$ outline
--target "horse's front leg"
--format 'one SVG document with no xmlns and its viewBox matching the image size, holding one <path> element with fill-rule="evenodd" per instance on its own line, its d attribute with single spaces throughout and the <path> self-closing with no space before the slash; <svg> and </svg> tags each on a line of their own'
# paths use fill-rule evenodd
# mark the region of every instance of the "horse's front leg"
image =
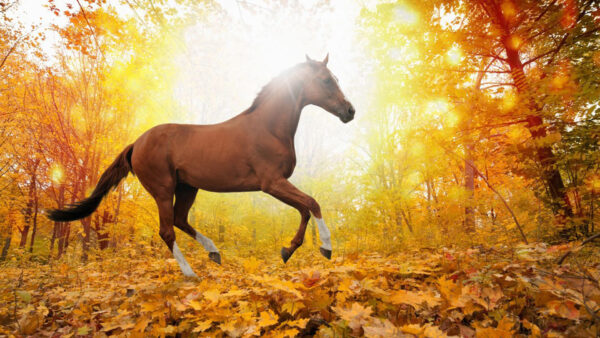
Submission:
<svg viewBox="0 0 600 338">
<path fill-rule="evenodd" d="M 331 259 L 332 249 L 329 230 L 322 219 L 320 207 L 316 200 L 298 189 L 287 180 L 282 178 L 262 185 L 262 190 L 289 205 L 297 209 L 301 215 L 301 220 L 299 228 L 291 243 L 290 248 L 283 247 L 281 251 L 281 256 L 285 263 L 299 246 L 303 243 L 306 229 L 311 213 L 315 216 L 319 228 L 319 232 L 322 243 L 320 251 L 326 258 Z"/>
</svg>

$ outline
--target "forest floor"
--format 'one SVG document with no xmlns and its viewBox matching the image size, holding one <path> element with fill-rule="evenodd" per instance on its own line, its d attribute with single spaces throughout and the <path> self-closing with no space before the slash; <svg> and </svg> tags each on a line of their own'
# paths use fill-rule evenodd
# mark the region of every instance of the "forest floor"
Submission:
<svg viewBox="0 0 600 338">
<path fill-rule="evenodd" d="M 96 261 L 83 265 L 57 262 L 21 268 L 8 264 L 0 267 L 0 335 L 71 336 L 101 336 L 114 334 L 132 336 L 269 336 L 273 337 L 317 335 L 322 336 L 419 337 L 460 336 L 466 337 L 559 336 L 597 336 L 600 320 L 596 311 L 600 308 L 600 264 L 581 261 L 581 257 L 594 257 L 589 253 L 577 252 L 560 267 L 555 261 L 571 246 L 532 245 L 513 248 L 496 248 L 417 250 L 385 256 L 374 254 L 348 255 L 328 261 L 309 250 L 300 250 L 285 266 L 280 260 L 270 259 L 223 257 L 223 266 L 216 266 L 198 248 L 194 259 L 188 250 L 186 256 L 201 278 L 191 279 L 182 276 L 175 261 L 155 258 L 134 252 Z"/>
</svg>

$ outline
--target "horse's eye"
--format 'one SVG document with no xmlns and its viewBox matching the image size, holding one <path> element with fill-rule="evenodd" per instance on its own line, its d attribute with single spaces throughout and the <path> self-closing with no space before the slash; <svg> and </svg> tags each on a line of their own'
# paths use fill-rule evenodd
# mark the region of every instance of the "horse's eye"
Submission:
<svg viewBox="0 0 600 338">
<path fill-rule="evenodd" d="M 333 79 L 330 77 L 327 78 L 323 80 L 324 84 L 328 85 L 332 85 L 333 83 Z"/>
</svg>

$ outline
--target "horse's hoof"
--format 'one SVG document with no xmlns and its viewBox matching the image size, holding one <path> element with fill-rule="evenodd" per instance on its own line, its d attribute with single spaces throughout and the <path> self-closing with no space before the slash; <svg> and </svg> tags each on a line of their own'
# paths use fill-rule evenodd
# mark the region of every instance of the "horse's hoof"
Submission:
<svg viewBox="0 0 600 338">
<path fill-rule="evenodd" d="M 219 252 L 210 252 L 209 254 L 209 258 L 216 263 L 220 265 L 221 265 L 221 257 Z"/>
<path fill-rule="evenodd" d="M 281 255 L 285 265 L 291 256 L 291 253 L 289 253 L 288 249 L 284 247 L 282 247 L 281 251 Z"/>
<path fill-rule="evenodd" d="M 331 259 L 332 252 L 331 250 L 325 249 L 321 247 L 319 249 L 321 254 L 328 259 Z"/>
</svg>

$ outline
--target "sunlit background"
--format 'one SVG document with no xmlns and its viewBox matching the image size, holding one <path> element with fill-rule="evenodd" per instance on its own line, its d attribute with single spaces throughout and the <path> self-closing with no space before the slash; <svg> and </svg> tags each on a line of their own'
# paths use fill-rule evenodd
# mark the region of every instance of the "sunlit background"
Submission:
<svg viewBox="0 0 600 338">
<path fill-rule="evenodd" d="M 308 0 L 304 1 L 230 0 L 206 1 L 77 0 L 15 1 L 4 26 L 24 33 L 19 56 L 9 58 L 10 80 L 5 83 L 7 109 L 25 113 L 5 124 L 18 129 L 23 139 L 5 150 L 10 175 L 0 176 L 19 198 L 19 204 L 6 197 L 0 205 L 25 222 L 33 216 L 15 210 L 28 210 L 29 196 L 40 196 L 39 209 L 67 204 L 83 198 L 118 153 L 147 129 L 162 123 L 212 124 L 224 121 L 247 109 L 262 87 L 283 71 L 305 60 L 305 54 L 320 61 L 329 53 L 329 68 L 339 79 L 340 87 L 356 108 L 356 118 L 347 124 L 318 107 L 305 107 L 296 136 L 297 167 L 290 181 L 319 201 L 338 247 L 353 252 L 375 247 L 385 251 L 419 243 L 452 244 L 457 232 L 476 230 L 467 240 L 519 240 L 521 235 L 513 230 L 519 219 L 527 235 L 540 237 L 550 229 L 561 228 L 560 214 L 592 215 L 594 191 L 588 188 L 599 176 L 593 172 L 597 101 L 596 76 L 600 55 L 596 50 L 599 17 L 596 3 L 577 8 L 577 2 L 494 0 L 496 12 L 482 10 L 482 2 Z M 298 212 L 263 193 L 218 194 L 201 192 L 192 210 L 191 223 L 226 249 L 246 251 L 261 250 L 276 255 L 274 248 L 288 243 L 298 227 Z M 131 175 L 101 206 L 97 215 L 120 214 L 120 226 L 111 225 L 112 243 L 129 242 L 130 238 L 159 242 L 155 203 Z M 43 218 L 41 236 L 50 239 L 59 227 Z M 515 27 L 505 32 L 494 24 L 493 13 Z M 547 169 L 562 177 L 562 188 L 547 180 Z M 581 38 L 557 46 L 557 35 Z M 536 134 L 531 115 L 539 119 L 544 133 Z M 308 237 L 317 246 L 315 226 L 311 223 Z M 518 54 L 521 66 L 508 59 L 508 51 Z M 574 23 L 576 10 L 582 11 L 580 23 Z M 467 169 L 474 162 L 479 174 Z M 20 69 L 19 58 L 30 63 Z M 540 160 L 539 149 L 550 156 Z M 578 166 L 583 157 L 590 166 Z"/>
<path fill-rule="evenodd" d="M 491 336 L 532 335 L 592 337 L 599 335 L 598 248 L 600 169 L 600 2 L 589 0 L 0 0 L 0 270 L 0 335 L 79 335 L 142 334 L 154 336 L 194 335 L 367 336 Z M 201 280 L 183 280 L 175 258 L 161 237 L 156 203 L 131 173 L 109 192 L 92 215 L 73 222 L 51 222 L 44 210 L 64 207 L 90 196 L 101 175 L 125 148 L 151 127 L 165 123 L 212 124 L 227 120 L 247 109 L 263 86 L 283 71 L 305 60 L 305 54 L 320 61 L 329 53 L 329 66 L 356 110 L 356 118 L 347 125 L 321 108 L 305 107 L 295 139 L 298 166 L 289 181 L 319 202 L 323 218 L 331 232 L 332 260 L 320 255 L 319 228 L 311 217 L 302 245 L 284 265 L 281 255 L 299 229 L 299 211 L 262 192 L 226 193 L 199 192 L 187 219 L 192 227 L 212 240 L 221 253 L 223 265 L 219 268 L 195 239 L 176 229 L 177 245 Z"/>
<path fill-rule="evenodd" d="M 318 0 L 302 1 L 287 9 L 285 5 L 266 1 L 247 3 L 234 0 L 218 0 L 219 10 L 209 14 L 198 23 L 192 23 L 170 34 L 168 46 L 162 51 L 175 66 L 172 73 L 154 81 L 174 81 L 171 94 L 179 109 L 164 122 L 206 124 L 218 123 L 233 117 L 247 108 L 261 88 L 281 72 L 305 60 L 305 54 L 314 59 L 322 59 L 329 53 L 329 67 L 339 79 L 341 88 L 358 111 L 356 121 L 344 126 L 338 119 L 320 108 L 310 106 L 305 109 L 297 133 L 296 142 L 299 160 L 298 167 L 321 166 L 341 161 L 347 150 L 352 147 L 358 131 L 361 127 L 361 119 L 368 111 L 369 102 L 373 100 L 373 74 L 369 64 L 363 62 L 367 52 L 357 44 L 356 23 L 362 5 L 355 1 L 334 1 L 328 4 Z M 48 62 L 52 62 L 61 39 L 50 29 L 54 24 L 61 28 L 69 22 L 63 17 L 49 15 L 48 5 L 44 1 L 28 0 L 20 4 L 19 11 L 24 14 L 18 18 L 25 24 L 36 24 L 49 35 L 41 44 L 50 57 Z M 115 10 L 122 16 L 132 18 L 136 15 L 127 5 L 116 3 Z M 405 11 L 401 20 L 416 21 L 414 13 Z M 71 1 L 59 0 L 55 4 L 63 11 Z M 160 111 L 151 112 L 153 116 L 160 115 Z"/>
</svg>

